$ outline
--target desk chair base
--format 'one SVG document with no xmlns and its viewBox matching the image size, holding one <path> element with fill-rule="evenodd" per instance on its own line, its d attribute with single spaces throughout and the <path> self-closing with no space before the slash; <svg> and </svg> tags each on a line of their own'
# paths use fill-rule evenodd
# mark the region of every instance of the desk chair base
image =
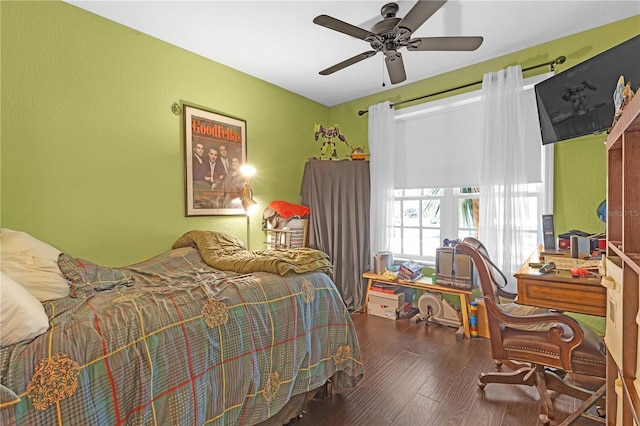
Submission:
<svg viewBox="0 0 640 426">
<path fill-rule="evenodd" d="M 598 423 L 602 424 L 606 424 L 606 420 L 602 417 L 599 417 L 588 414 L 586 414 L 586 411 L 595 404 L 604 396 L 606 388 L 606 384 L 604 384 L 589 398 L 573 413 L 565 419 L 563 421 L 559 426 L 568 426 L 573 424 L 579 417 L 583 417 Z M 599 411 L 598 413 L 600 416 L 601 414 Z"/>
<path fill-rule="evenodd" d="M 521 363 L 509 360 L 496 361 L 496 368 L 500 368 L 503 364 L 513 370 L 508 372 L 499 371 L 480 373 L 478 385 L 480 389 L 484 389 L 488 383 L 505 384 L 516 384 L 536 387 L 539 393 L 541 405 L 540 420 L 544 426 L 548 426 L 555 417 L 552 400 L 549 391 L 565 394 L 574 398 L 590 402 L 590 404 L 582 409 L 582 413 L 595 404 L 605 405 L 602 388 L 595 392 L 570 384 L 555 372 L 539 364 Z"/>
</svg>

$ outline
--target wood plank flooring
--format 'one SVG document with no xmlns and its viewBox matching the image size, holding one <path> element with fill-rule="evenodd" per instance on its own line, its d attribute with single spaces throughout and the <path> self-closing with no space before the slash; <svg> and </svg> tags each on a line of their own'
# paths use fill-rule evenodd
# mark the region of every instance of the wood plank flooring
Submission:
<svg viewBox="0 0 640 426">
<path fill-rule="evenodd" d="M 407 320 L 395 321 L 364 314 L 354 314 L 353 319 L 359 337 L 364 367 L 364 377 L 355 389 L 335 390 L 331 399 L 319 398 L 312 400 L 305 415 L 297 422 L 297 426 L 342 425 L 362 425 L 373 426 L 406 425 L 444 426 L 448 425 L 527 426 L 538 425 L 539 403 L 537 392 L 534 388 L 514 385 L 488 384 L 484 391 L 477 387 L 478 373 L 493 370 L 489 341 L 483 338 L 456 339 L 456 329 L 437 325 L 412 324 Z M 552 425 L 556 425 L 582 403 L 561 394 L 553 400 L 558 416 Z M 573 425 L 582 426 L 599 424 L 586 419 L 579 419 Z"/>
</svg>

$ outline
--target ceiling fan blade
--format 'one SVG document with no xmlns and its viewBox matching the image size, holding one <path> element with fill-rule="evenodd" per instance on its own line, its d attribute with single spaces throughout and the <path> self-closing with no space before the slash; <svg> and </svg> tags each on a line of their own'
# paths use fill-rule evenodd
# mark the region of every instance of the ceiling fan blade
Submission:
<svg viewBox="0 0 640 426">
<path fill-rule="evenodd" d="M 407 43 L 407 49 L 413 51 L 472 51 L 477 49 L 483 42 L 483 37 L 480 36 L 460 37 L 427 37 L 411 39 Z"/>
<path fill-rule="evenodd" d="M 320 75 L 328 75 L 347 67 L 363 60 L 369 58 L 373 56 L 378 52 L 375 51 L 367 51 L 339 63 L 319 72 Z"/>
<path fill-rule="evenodd" d="M 428 19 L 444 5 L 448 1 L 444 0 L 442 1 L 418 1 L 402 20 L 397 24 L 396 28 L 405 28 L 412 32 L 416 30 Z"/>
<path fill-rule="evenodd" d="M 385 54 L 385 61 L 390 79 L 392 84 L 396 84 L 406 80 L 406 75 L 401 53 L 396 51 L 386 51 Z"/>
<path fill-rule="evenodd" d="M 346 34 L 356 38 L 364 40 L 368 37 L 375 37 L 376 34 L 369 31 L 345 22 L 332 17 L 327 15 L 319 15 L 313 19 L 313 22 L 318 25 Z"/>
</svg>

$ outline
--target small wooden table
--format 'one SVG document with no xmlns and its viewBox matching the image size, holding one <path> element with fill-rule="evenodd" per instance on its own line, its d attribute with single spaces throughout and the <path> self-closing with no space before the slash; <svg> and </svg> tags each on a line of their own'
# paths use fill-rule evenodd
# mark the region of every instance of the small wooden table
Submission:
<svg viewBox="0 0 640 426">
<path fill-rule="evenodd" d="M 363 277 L 368 279 L 367 291 L 366 292 L 364 308 L 363 309 L 366 314 L 367 306 L 370 289 L 373 281 L 391 284 L 428 291 L 449 294 L 458 295 L 460 299 L 462 319 L 465 338 L 470 338 L 469 315 L 471 290 L 467 290 L 444 286 L 432 283 L 430 278 L 421 278 L 415 281 L 408 281 L 400 279 L 394 280 L 390 280 L 381 275 L 376 274 L 372 271 L 363 272 Z"/>
<path fill-rule="evenodd" d="M 573 278 L 569 270 L 556 270 L 543 274 L 538 271 L 539 267 L 530 267 L 529 263 L 540 263 L 540 246 L 525 262 L 514 275 L 517 279 L 517 303 L 521 304 L 603 317 L 606 317 L 606 301 L 607 297 L 606 288 L 600 284 L 600 278 L 593 277 L 583 278 Z"/>
</svg>

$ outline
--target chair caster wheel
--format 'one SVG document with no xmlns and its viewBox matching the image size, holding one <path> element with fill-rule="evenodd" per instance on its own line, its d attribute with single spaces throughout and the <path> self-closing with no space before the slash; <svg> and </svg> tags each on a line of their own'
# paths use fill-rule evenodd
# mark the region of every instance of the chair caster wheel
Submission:
<svg viewBox="0 0 640 426">
<path fill-rule="evenodd" d="M 544 414 L 540 414 L 539 417 L 539 418 L 541 422 L 544 426 L 548 426 L 551 424 L 551 420 L 548 416 Z"/>
<path fill-rule="evenodd" d="M 478 382 L 477 385 L 481 390 L 485 390 L 484 389 L 486 386 L 486 384 L 481 382 Z"/>
</svg>

